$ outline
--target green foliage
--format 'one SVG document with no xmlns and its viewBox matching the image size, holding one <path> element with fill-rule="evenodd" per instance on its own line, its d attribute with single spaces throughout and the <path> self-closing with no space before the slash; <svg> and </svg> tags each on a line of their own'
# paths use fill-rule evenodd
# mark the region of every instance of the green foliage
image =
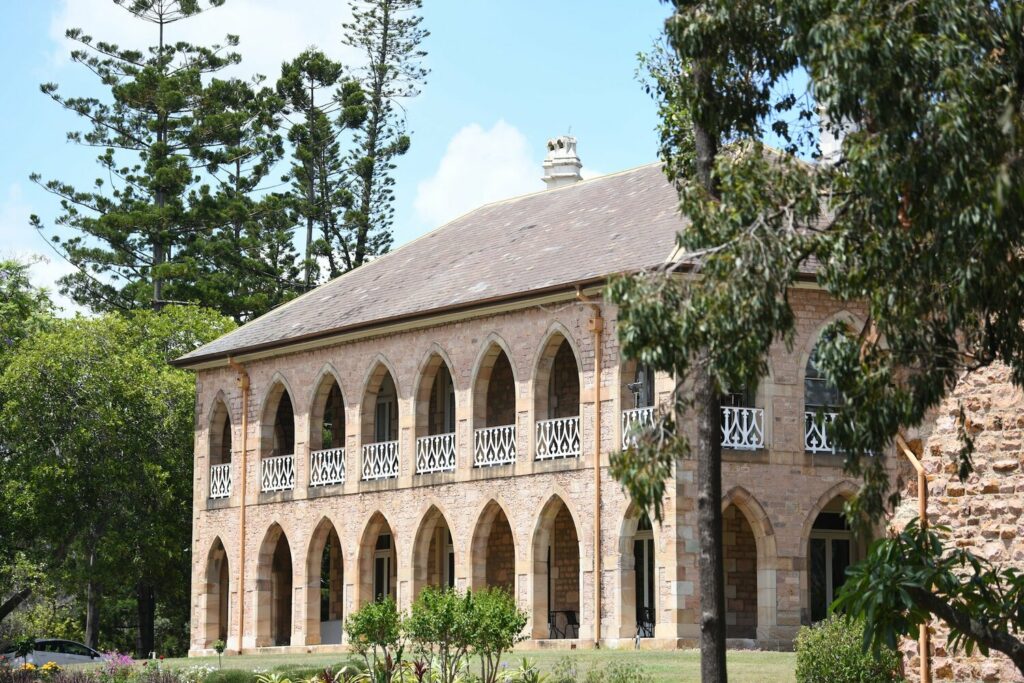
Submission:
<svg viewBox="0 0 1024 683">
<path fill-rule="evenodd" d="M 352 649 L 364 659 L 368 672 L 374 683 L 390 683 L 400 670 L 405 646 L 405 638 L 402 627 L 402 618 L 394 602 L 389 596 L 381 600 L 368 603 L 364 605 L 346 620 L 345 627 Z"/>
<path fill-rule="evenodd" d="M 584 679 L 585 683 L 653 683 L 653 676 L 640 665 L 635 663 L 617 661 L 603 667 L 597 667 L 590 669 Z"/>
<path fill-rule="evenodd" d="M 484 683 L 495 683 L 498 677 L 502 655 L 511 650 L 514 645 L 524 639 L 523 631 L 527 622 L 527 614 L 517 606 L 513 597 L 502 588 L 488 588 L 472 593 L 474 630 L 473 628 L 471 653 L 479 658 L 481 666 L 481 678 Z"/>
<path fill-rule="evenodd" d="M 554 665 L 551 672 L 548 677 L 547 683 L 577 683 L 580 676 L 579 666 L 575 657 L 569 656 L 563 656 Z"/>
<path fill-rule="evenodd" d="M 476 627 L 475 595 L 471 592 L 461 593 L 452 589 L 429 586 L 423 589 L 413 604 L 409 615 L 404 622 L 405 631 L 414 644 L 418 653 L 424 657 L 431 673 L 436 673 L 439 683 L 452 683 L 467 664 L 469 649 L 473 643 Z"/>
<path fill-rule="evenodd" d="M 817 359 L 818 368 L 844 396 L 830 434 L 846 456 L 845 471 L 864 480 L 862 491 L 846 510 L 854 524 L 876 521 L 898 498 L 890 492 L 885 458 L 863 456 L 886 452 L 899 429 L 919 426 L 964 375 L 999 361 L 1010 367 L 1015 385 L 1024 386 L 1024 235 L 1019 217 L 1024 209 L 1024 165 L 1017 163 L 1024 145 L 1024 100 L 1020 96 L 1024 10 L 1019 3 L 951 0 L 892 4 L 846 0 L 766 2 L 751 0 L 677 0 L 665 30 L 671 50 L 649 56 L 650 90 L 660 99 L 662 158 L 689 223 L 679 234 L 677 256 L 660 271 L 615 280 L 609 291 L 619 306 L 619 334 L 624 354 L 676 375 L 682 387 L 700 373 L 709 373 L 718 387 L 754 386 L 767 372 L 768 349 L 779 342 L 791 349 L 796 324 L 789 294 L 801 280 L 811 277 L 834 299 L 867 312 L 863 325 L 840 319 L 825 330 Z M 613 471 L 636 500 L 658 507 L 672 458 L 686 456 L 688 444 L 679 439 L 662 450 L 640 447 L 613 460 Z M 1024 643 L 1006 632 L 969 619 L 979 595 L 966 595 L 950 610 L 926 602 L 930 593 L 909 591 L 910 603 L 957 624 L 980 644 L 1003 651 L 1024 671 Z M 838 158 L 821 159 L 815 146 L 817 127 L 844 138 Z M 886 616 L 908 602 L 903 598 L 866 614 L 869 634 L 887 630 Z M 961 422 L 960 474 L 968 474 L 972 447 L 968 426 Z M 889 572 L 873 574 L 879 599 L 895 600 L 887 576 L 903 568 L 891 565 Z M 999 600 L 997 626 L 1018 607 L 1011 601 Z M 983 567 L 980 585 L 998 585 L 997 575 Z M 770 131 L 786 149 L 771 150 L 762 143 Z M 675 410 L 693 406 L 685 396 L 675 396 Z M 902 561 L 894 551 L 876 563 Z"/>
<path fill-rule="evenodd" d="M 900 656 L 896 650 L 886 647 L 872 653 L 865 652 L 862 646 L 864 638 L 864 623 L 844 615 L 834 614 L 815 625 L 802 627 L 798 633 L 795 643 L 797 653 L 796 676 L 798 683 L 892 683 L 903 680 L 900 674 Z"/>
<path fill-rule="evenodd" d="M 370 258 L 388 252 L 392 243 L 395 159 L 409 151 L 410 139 L 405 127 L 404 110 L 398 100 L 416 96 L 429 71 L 421 65 L 426 55 L 420 44 L 430 35 L 421 25 L 422 0 L 350 0 L 353 20 L 344 25 L 343 43 L 365 58 L 365 65 L 357 74 L 366 98 L 365 118 L 356 130 L 354 147 L 347 160 L 353 171 L 351 190 L 356 202 L 345 216 L 345 231 L 340 242 L 341 254 L 347 269 L 358 267 Z"/>
<path fill-rule="evenodd" d="M 30 282 L 28 272 L 31 264 L 13 260 L 0 260 L 0 371 L 2 371 L 7 359 L 14 350 L 18 343 L 46 325 L 53 313 L 53 305 L 45 291 L 33 287 Z"/>
<path fill-rule="evenodd" d="M 221 669 L 212 673 L 205 679 L 204 683 L 256 683 L 256 676 L 253 672 L 241 669 L 232 669 Z"/>
</svg>

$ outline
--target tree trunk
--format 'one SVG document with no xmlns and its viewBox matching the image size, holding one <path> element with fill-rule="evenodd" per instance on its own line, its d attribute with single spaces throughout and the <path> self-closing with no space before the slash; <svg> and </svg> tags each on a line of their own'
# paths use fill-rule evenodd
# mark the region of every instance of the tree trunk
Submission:
<svg viewBox="0 0 1024 683">
<path fill-rule="evenodd" d="M 694 368 L 694 391 L 697 416 L 696 455 L 697 459 L 699 548 L 698 567 L 700 586 L 700 624 L 701 678 L 704 683 L 723 683 L 727 682 L 725 635 L 726 627 L 721 499 L 722 495 L 721 466 L 720 396 L 716 382 L 711 373 L 711 358 L 705 349 L 700 353 Z M 705 122 L 694 116 L 693 123 L 697 179 L 712 198 L 717 196 L 717 188 L 712 174 L 718 149 L 718 134 Z M 691 74 L 704 102 L 714 101 L 715 93 L 708 68 L 703 60 L 697 60 Z"/>
<path fill-rule="evenodd" d="M 94 649 L 98 649 L 99 613 L 100 587 L 94 578 L 90 577 L 88 581 L 87 588 L 86 622 L 85 635 L 85 644 Z"/>
<path fill-rule="evenodd" d="M 725 635 L 724 567 L 721 500 L 722 496 L 721 462 L 720 403 L 716 383 L 707 367 L 707 354 L 701 354 L 694 375 L 694 391 L 697 414 L 697 436 L 696 441 L 699 544 L 698 568 L 700 587 L 700 622 L 701 680 L 705 683 L 723 683 L 727 682 Z"/>
<path fill-rule="evenodd" d="M 0 603 L 0 622 L 12 612 L 31 595 L 32 591 L 31 587 L 27 587 L 22 589 Z"/>
<path fill-rule="evenodd" d="M 138 621 L 136 650 L 139 657 L 148 658 L 155 648 L 155 595 L 153 587 L 141 581 L 136 587 L 136 593 Z"/>
</svg>

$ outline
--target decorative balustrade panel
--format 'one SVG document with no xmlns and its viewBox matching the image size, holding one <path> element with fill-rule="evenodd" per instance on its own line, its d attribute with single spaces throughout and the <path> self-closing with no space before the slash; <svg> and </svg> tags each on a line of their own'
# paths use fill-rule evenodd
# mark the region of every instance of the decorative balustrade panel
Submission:
<svg viewBox="0 0 1024 683">
<path fill-rule="evenodd" d="M 336 448 L 310 452 L 310 486 L 320 486 L 345 483 L 345 452 L 343 448 Z"/>
<path fill-rule="evenodd" d="M 416 442 L 416 452 L 417 456 L 416 467 L 417 474 L 454 471 L 455 467 L 455 433 L 443 433 L 445 434 L 432 435 L 418 438 Z"/>
<path fill-rule="evenodd" d="M 536 456 L 537 460 L 580 457 L 580 443 L 579 416 L 537 421 L 536 450 Z"/>
<path fill-rule="evenodd" d="M 396 478 L 399 474 L 399 441 L 388 441 L 363 445 L 362 480 L 370 480 Z"/>
<path fill-rule="evenodd" d="M 210 470 L 210 491 L 209 495 L 211 499 L 228 498 L 231 493 L 231 466 L 229 462 L 228 464 L 211 465 Z"/>
<path fill-rule="evenodd" d="M 630 447 L 635 441 L 635 433 L 643 429 L 648 426 L 653 425 L 654 417 L 653 407 L 646 407 L 636 409 L 626 410 L 622 412 L 622 448 L 625 449 Z"/>
<path fill-rule="evenodd" d="M 474 434 L 474 467 L 487 467 L 514 463 L 516 458 L 516 427 L 512 425 L 477 429 Z"/>
<path fill-rule="evenodd" d="M 721 423 L 722 437 L 721 447 L 738 450 L 756 450 L 764 447 L 764 410 L 759 408 L 737 407 L 722 407 Z"/>
<path fill-rule="evenodd" d="M 293 489 L 295 479 L 294 458 L 291 454 L 283 456 L 267 457 L 262 459 L 261 468 L 261 487 L 264 492 L 287 490 Z"/>
<path fill-rule="evenodd" d="M 816 411 L 806 411 L 805 416 L 805 451 L 813 453 L 836 453 L 835 445 L 830 433 L 830 428 L 836 417 L 837 413 L 831 412 L 822 412 L 820 422 Z"/>
</svg>

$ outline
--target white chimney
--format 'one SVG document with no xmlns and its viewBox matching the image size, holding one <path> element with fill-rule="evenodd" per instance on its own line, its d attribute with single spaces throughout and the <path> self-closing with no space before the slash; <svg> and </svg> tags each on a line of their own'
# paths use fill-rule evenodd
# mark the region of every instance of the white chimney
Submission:
<svg viewBox="0 0 1024 683">
<path fill-rule="evenodd" d="M 582 179 L 581 172 L 582 165 L 576 151 L 576 138 L 567 135 L 548 140 L 547 144 L 548 152 L 543 164 L 545 174 L 542 178 L 549 190 L 573 184 Z"/>
<path fill-rule="evenodd" d="M 830 118 L 824 105 L 819 104 L 818 108 L 819 116 L 819 147 L 821 155 L 821 164 L 834 164 L 842 159 L 842 144 L 847 134 L 855 131 L 856 127 L 848 120 L 841 121 L 837 126 Z"/>
</svg>

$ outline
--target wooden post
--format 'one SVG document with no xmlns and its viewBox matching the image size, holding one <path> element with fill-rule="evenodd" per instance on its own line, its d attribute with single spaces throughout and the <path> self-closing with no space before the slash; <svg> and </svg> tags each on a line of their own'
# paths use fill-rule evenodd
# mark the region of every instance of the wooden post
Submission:
<svg viewBox="0 0 1024 683">
<path fill-rule="evenodd" d="M 927 485 L 927 477 L 923 466 L 901 435 L 897 434 L 896 439 L 897 445 L 916 470 L 918 481 L 918 514 L 921 528 L 925 530 L 928 526 L 927 507 L 928 490 Z M 919 638 L 920 678 L 922 683 L 931 683 L 930 650 L 930 637 L 927 621 L 920 626 Z"/>
</svg>

